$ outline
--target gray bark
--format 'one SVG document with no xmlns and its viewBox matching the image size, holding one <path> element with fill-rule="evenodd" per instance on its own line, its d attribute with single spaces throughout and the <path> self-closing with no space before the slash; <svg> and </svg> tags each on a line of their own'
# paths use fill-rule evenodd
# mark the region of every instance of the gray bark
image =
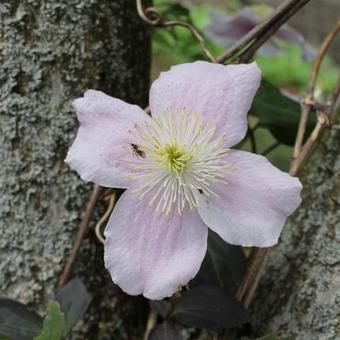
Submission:
<svg viewBox="0 0 340 340">
<path fill-rule="evenodd" d="M 77 121 L 70 104 L 71 100 L 82 95 L 87 88 L 94 88 L 143 106 L 146 102 L 149 77 L 149 33 L 137 15 L 134 1 L 118 0 L 1 0 L 0 7 L 0 225 L 0 294 L 31 304 L 39 310 L 54 293 L 57 280 L 73 241 L 73 236 L 88 197 L 90 186 L 85 184 L 64 163 L 66 152 L 76 133 Z M 94 295 L 94 305 L 88 318 L 89 322 L 82 332 L 88 332 L 87 338 L 112 338 L 114 323 L 112 312 L 112 284 L 105 274 L 102 263 L 102 246 L 92 237 L 84 242 L 76 267 Z"/>
<path fill-rule="evenodd" d="M 266 274 L 258 291 L 259 293 L 253 309 L 255 327 L 260 334 L 272 333 L 291 336 L 297 339 L 317 340 L 322 339 L 340 339 L 340 333 L 340 212 L 339 208 L 340 190 L 340 137 L 338 131 L 333 131 L 323 142 L 302 177 L 304 187 L 303 202 L 300 208 L 285 227 L 279 245 L 274 249 Z"/>
</svg>

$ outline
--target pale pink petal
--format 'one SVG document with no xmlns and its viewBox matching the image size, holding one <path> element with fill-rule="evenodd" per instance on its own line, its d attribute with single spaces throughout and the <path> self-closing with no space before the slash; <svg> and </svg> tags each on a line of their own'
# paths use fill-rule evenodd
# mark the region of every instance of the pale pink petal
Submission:
<svg viewBox="0 0 340 340">
<path fill-rule="evenodd" d="M 180 110 L 185 109 L 192 112 L 194 111 L 202 114 L 208 124 L 216 124 L 219 132 L 226 134 L 228 146 L 232 146 L 242 140 L 245 135 L 247 128 L 247 113 L 250 107 L 255 94 L 260 84 L 261 76 L 261 72 L 256 63 L 235 65 L 223 65 L 200 61 L 192 63 L 179 65 L 172 67 L 169 71 L 161 73 L 160 77 L 153 83 L 150 92 L 150 106 L 152 115 L 158 115 L 163 113 L 168 110 Z"/>
<path fill-rule="evenodd" d="M 182 216 L 179 216 L 176 210 L 172 212 L 167 216 L 161 213 L 155 213 L 153 208 L 148 205 L 148 201 L 144 202 L 139 201 L 129 190 L 123 194 L 111 216 L 105 231 L 105 266 L 110 272 L 113 280 L 124 291 L 132 295 L 142 294 L 149 299 L 162 299 L 175 293 L 179 286 L 184 285 L 196 275 L 206 252 L 207 242 L 207 229 L 196 211 L 185 210 Z"/>
<path fill-rule="evenodd" d="M 71 168 L 77 171 L 83 180 L 93 182 L 103 186 L 110 187 L 125 188 L 129 186 L 130 180 L 127 175 L 129 174 L 129 170 L 126 166 L 125 161 L 133 159 L 134 155 L 128 143 L 136 143 L 134 138 L 128 131 L 135 123 L 144 121 L 150 119 L 140 107 L 128 104 L 118 99 L 110 97 L 102 92 L 93 90 L 89 90 L 85 93 L 83 98 L 79 98 L 74 101 L 73 105 L 76 110 L 80 125 L 76 138 L 68 153 L 65 161 L 69 164 Z"/>
<path fill-rule="evenodd" d="M 270 164 L 265 157 L 238 150 L 231 150 L 230 154 L 226 156 L 229 162 L 233 165 L 234 169 L 226 170 L 225 177 L 229 184 L 225 185 L 220 182 L 211 187 L 220 197 L 207 197 L 203 196 L 199 213 L 205 223 L 222 237 L 226 242 L 237 245 L 248 246 L 268 247 L 277 243 L 279 237 L 287 216 L 293 213 L 301 202 L 300 193 L 302 186 L 299 180 L 279 170 Z"/>
</svg>

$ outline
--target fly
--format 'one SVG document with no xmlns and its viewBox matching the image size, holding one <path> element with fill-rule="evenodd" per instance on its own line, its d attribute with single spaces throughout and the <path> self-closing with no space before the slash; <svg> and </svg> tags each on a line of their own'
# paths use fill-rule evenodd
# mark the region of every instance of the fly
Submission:
<svg viewBox="0 0 340 340">
<path fill-rule="evenodd" d="M 138 159 L 139 158 L 146 158 L 146 155 L 144 151 L 140 150 L 138 145 L 136 144 L 131 143 L 130 145 L 133 152 L 133 155 L 136 155 Z"/>
</svg>

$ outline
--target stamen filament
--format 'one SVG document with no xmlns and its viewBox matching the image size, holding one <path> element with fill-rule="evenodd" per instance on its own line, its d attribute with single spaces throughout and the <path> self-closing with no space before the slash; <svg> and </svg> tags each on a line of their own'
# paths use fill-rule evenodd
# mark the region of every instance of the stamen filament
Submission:
<svg viewBox="0 0 340 340">
<path fill-rule="evenodd" d="M 181 216 L 186 206 L 192 210 L 198 208 L 201 200 L 201 195 L 219 197 L 215 190 L 216 184 L 229 185 L 224 173 L 229 169 L 233 169 L 233 165 L 227 162 L 229 150 L 226 146 L 226 139 L 224 135 L 216 136 L 217 126 L 213 125 L 209 126 L 197 112 L 180 111 L 170 110 L 161 115 L 157 115 L 154 119 L 143 124 L 136 124 L 134 128 L 128 132 L 138 141 L 138 147 L 146 156 L 142 158 L 126 160 L 122 161 L 133 170 L 128 176 L 136 181 L 132 191 L 140 200 L 147 199 L 150 206 L 154 207 L 155 211 L 168 215 L 174 207 Z M 124 147 L 130 152 L 132 148 Z"/>
</svg>

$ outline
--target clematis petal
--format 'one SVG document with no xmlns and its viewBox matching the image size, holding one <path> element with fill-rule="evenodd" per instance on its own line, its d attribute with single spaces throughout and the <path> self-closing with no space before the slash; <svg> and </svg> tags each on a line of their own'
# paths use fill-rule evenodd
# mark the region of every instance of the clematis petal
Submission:
<svg viewBox="0 0 340 340">
<path fill-rule="evenodd" d="M 129 150 L 129 143 L 135 143 L 133 136 L 127 132 L 135 123 L 144 121 L 150 119 L 140 107 L 128 104 L 118 99 L 109 96 L 102 92 L 93 90 L 85 91 L 84 98 L 79 98 L 74 101 L 73 105 L 76 110 L 80 125 L 76 138 L 68 153 L 65 161 L 69 164 L 71 168 L 77 171 L 83 180 L 94 182 L 103 186 L 110 187 L 125 188 L 129 186 L 130 180 L 127 175 L 130 173 L 124 161 L 133 159 L 134 156 L 132 150 Z"/>
<path fill-rule="evenodd" d="M 183 64 L 172 67 L 169 71 L 161 73 L 160 77 L 153 83 L 150 92 L 150 107 L 153 115 L 159 115 L 169 110 L 183 110 L 199 112 L 210 124 L 216 124 L 218 133 L 222 133 L 226 134 L 228 146 L 236 145 L 245 135 L 247 128 L 247 113 L 250 108 L 253 98 L 260 84 L 261 76 L 261 72 L 256 63 L 235 65 L 223 65 L 200 61 L 188 64 Z"/>
<path fill-rule="evenodd" d="M 210 197 L 202 199 L 199 213 L 205 223 L 222 237 L 226 242 L 237 245 L 248 246 L 268 247 L 276 244 L 287 216 L 293 213 L 301 202 L 300 193 L 302 186 L 299 180 L 279 170 L 270 164 L 265 157 L 238 150 L 232 150 L 227 157 L 229 162 L 233 165 L 233 169 L 226 171 L 225 178 L 228 184 L 215 184 L 212 188 L 220 197 Z"/>
<path fill-rule="evenodd" d="M 153 208 L 149 206 L 147 202 L 139 200 L 129 189 L 123 194 L 111 216 L 105 231 L 105 266 L 110 272 L 113 280 L 123 290 L 129 294 L 134 295 L 142 294 L 149 299 L 161 299 L 172 295 L 180 286 L 184 285 L 195 276 L 199 269 L 205 255 L 207 246 L 207 234 L 208 228 L 204 224 L 196 211 L 185 210 L 181 217 L 175 210 L 167 216 L 163 214 L 154 213 Z"/>
</svg>

